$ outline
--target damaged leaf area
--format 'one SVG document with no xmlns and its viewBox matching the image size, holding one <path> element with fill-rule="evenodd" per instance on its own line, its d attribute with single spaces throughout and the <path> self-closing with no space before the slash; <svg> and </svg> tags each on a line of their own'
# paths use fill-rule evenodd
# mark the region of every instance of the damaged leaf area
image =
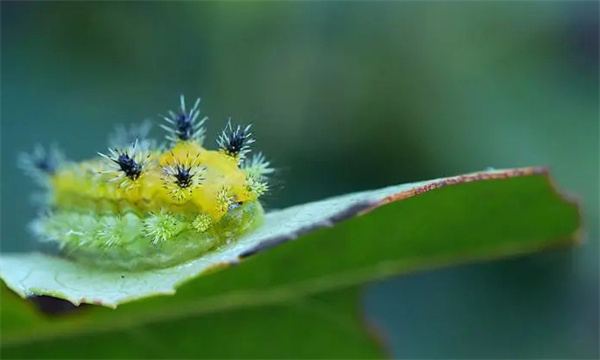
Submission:
<svg viewBox="0 0 600 360">
<path fill-rule="evenodd" d="M 197 259 L 169 268 L 133 272 L 103 269 L 44 254 L 1 254 L 0 275 L 7 287 L 2 286 L 1 331 L 0 347 L 5 357 L 40 358 L 50 354 L 62 358 L 90 357 L 87 349 L 94 348 L 94 357 L 171 358 L 175 357 L 262 358 L 378 358 L 384 355 L 376 330 L 365 325 L 360 309 L 361 284 L 388 276 L 468 262 L 489 260 L 532 253 L 556 247 L 570 246 L 581 240 L 579 205 L 559 193 L 546 170 L 541 168 L 488 171 L 397 186 L 345 195 L 268 213 L 263 224 L 239 240 Z M 42 315 L 32 304 L 19 299 L 14 293 L 22 297 L 45 295 L 67 300 L 76 305 L 87 303 L 98 305 L 61 317 Z"/>
<path fill-rule="evenodd" d="M 267 214 L 264 224 L 237 242 L 197 259 L 169 268 L 132 272 L 102 269 L 58 257 L 38 253 L 22 254 L 4 254 L 0 256 L 0 275 L 8 287 L 21 296 L 47 295 L 68 300 L 74 304 L 88 303 L 115 308 L 119 304 L 156 295 L 173 295 L 178 286 L 199 276 L 246 262 L 262 262 L 264 267 L 277 260 L 278 253 L 268 254 L 269 248 L 288 242 L 298 242 L 292 262 L 284 268 L 271 267 L 273 279 L 295 278 L 301 280 L 339 276 L 338 280 L 330 280 L 325 287 L 333 287 L 340 283 L 354 283 L 389 273 L 432 267 L 449 263 L 519 254 L 576 241 L 579 224 L 578 207 L 557 194 L 544 169 L 524 169 L 491 171 L 397 186 L 351 194 L 288 208 Z M 265 251 L 266 257 L 253 259 L 253 255 Z M 237 288 L 235 281 L 228 286 L 231 291 Z"/>
</svg>

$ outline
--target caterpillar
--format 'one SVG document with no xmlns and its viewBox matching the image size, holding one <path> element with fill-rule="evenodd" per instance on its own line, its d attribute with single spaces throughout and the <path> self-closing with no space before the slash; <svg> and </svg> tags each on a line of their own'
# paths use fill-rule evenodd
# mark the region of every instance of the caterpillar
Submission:
<svg viewBox="0 0 600 360">
<path fill-rule="evenodd" d="M 199 98 L 190 109 L 186 109 L 185 98 L 181 94 L 179 109 L 162 116 L 164 122 L 160 127 L 166 131 L 165 141 L 160 143 L 148 137 L 149 123 L 129 128 L 121 127 L 110 138 L 108 150 L 93 158 L 79 162 L 69 162 L 55 146 L 47 150 L 37 146 L 32 154 L 21 154 L 18 161 L 20 167 L 43 188 L 43 211 L 29 226 L 39 240 L 56 244 L 65 256 L 95 266 L 133 271 L 169 267 L 201 256 L 222 246 L 233 243 L 260 224 L 265 214 L 259 198 L 269 190 L 268 177 L 274 170 L 261 152 L 251 155 L 251 145 L 255 142 L 250 126 L 233 126 L 230 119 L 216 141 L 217 150 L 209 150 L 204 147 L 206 116 L 200 117 Z"/>
</svg>

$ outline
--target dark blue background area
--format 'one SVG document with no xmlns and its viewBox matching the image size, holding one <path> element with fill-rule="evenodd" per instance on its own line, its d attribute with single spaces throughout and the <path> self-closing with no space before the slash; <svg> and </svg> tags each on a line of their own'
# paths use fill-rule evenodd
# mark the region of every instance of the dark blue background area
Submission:
<svg viewBox="0 0 600 360">
<path fill-rule="evenodd" d="M 215 136 L 230 116 L 243 123 L 253 121 L 257 144 L 279 170 L 275 188 L 266 201 L 267 208 L 279 208 L 343 193 L 485 169 L 537 165 L 549 166 L 559 185 L 579 198 L 584 209 L 587 242 L 578 248 L 485 264 L 477 264 L 404 276 L 368 286 L 364 303 L 369 319 L 386 334 L 396 358 L 599 358 L 598 216 L 599 164 L 599 4 L 595 2 L 281 2 L 1 2 L 1 251 L 26 251 L 36 246 L 25 225 L 36 214 L 28 200 L 35 186 L 16 169 L 17 153 L 31 150 L 36 143 L 59 143 L 72 159 L 84 159 L 106 149 L 106 136 L 117 123 L 135 123 L 177 106 L 179 93 L 202 98 L 202 111 L 208 115 L 208 146 L 216 147 Z"/>
</svg>

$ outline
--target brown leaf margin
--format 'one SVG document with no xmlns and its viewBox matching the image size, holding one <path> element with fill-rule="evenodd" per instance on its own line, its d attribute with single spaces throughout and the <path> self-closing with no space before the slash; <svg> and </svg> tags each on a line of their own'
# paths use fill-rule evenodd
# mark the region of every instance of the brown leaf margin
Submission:
<svg viewBox="0 0 600 360">
<path fill-rule="evenodd" d="M 544 167 L 527 167 L 507 170 L 493 173 L 487 172 L 480 172 L 445 178 L 420 186 L 388 196 L 381 200 L 377 201 L 363 201 L 355 204 L 323 221 L 311 226 L 304 227 L 294 233 L 266 240 L 255 247 L 239 255 L 239 260 L 242 260 L 250 256 L 291 240 L 294 240 L 303 235 L 323 227 L 331 227 L 342 221 L 350 219 L 356 216 L 362 216 L 380 207 L 396 201 L 400 201 L 412 197 L 447 186 L 453 186 L 465 183 L 477 181 L 495 180 L 526 176 L 545 175 L 545 179 L 549 182 L 550 188 L 557 194 L 566 201 L 577 207 L 579 223 L 577 232 L 574 235 L 573 244 L 583 243 L 586 237 L 583 231 L 581 208 L 579 205 L 579 200 L 572 195 L 563 193 L 558 186 L 552 177 L 548 168 Z"/>
</svg>

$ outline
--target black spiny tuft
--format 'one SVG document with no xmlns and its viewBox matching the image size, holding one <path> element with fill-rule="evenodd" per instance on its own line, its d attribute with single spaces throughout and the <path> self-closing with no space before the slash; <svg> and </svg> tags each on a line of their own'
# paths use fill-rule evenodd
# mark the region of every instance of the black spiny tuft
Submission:
<svg viewBox="0 0 600 360">
<path fill-rule="evenodd" d="M 181 200 L 186 199 L 196 188 L 202 184 L 204 177 L 205 167 L 199 164 L 199 159 L 189 159 L 189 156 L 184 160 L 176 158 L 172 155 L 175 159 L 174 163 L 163 167 L 164 175 L 162 179 L 164 187 L 169 190 L 170 194 L 175 198 Z"/>
<path fill-rule="evenodd" d="M 142 166 L 138 163 L 125 152 L 121 152 L 116 159 L 113 159 L 114 162 L 119 165 L 120 169 L 124 172 L 126 176 L 132 180 L 138 179 L 142 171 Z"/>
<path fill-rule="evenodd" d="M 175 184 L 176 184 L 181 188 L 187 188 L 193 184 L 192 178 L 196 175 L 191 171 L 191 166 L 189 167 L 179 164 L 177 164 L 174 168 L 172 175 L 174 179 Z"/>
<path fill-rule="evenodd" d="M 251 137 L 252 133 L 250 131 L 251 124 L 242 129 L 239 125 L 234 129 L 231 124 L 230 120 L 220 135 L 217 141 L 221 151 L 228 155 L 242 160 L 249 151 L 249 145 L 256 141 Z"/>
<path fill-rule="evenodd" d="M 178 113 L 169 110 L 169 117 L 163 116 L 161 117 L 170 124 L 160 126 L 168 132 L 167 139 L 174 143 L 181 141 L 195 140 L 201 143 L 203 142 L 205 131 L 203 124 L 209 118 L 205 117 L 199 120 L 198 119 L 200 113 L 199 108 L 200 99 L 198 98 L 189 112 L 186 109 L 184 96 L 181 94 L 180 101 L 180 109 Z"/>
<path fill-rule="evenodd" d="M 53 174 L 56 170 L 57 166 L 58 165 L 54 163 L 50 157 L 46 156 L 47 157 L 40 158 L 35 160 L 34 166 L 41 171 L 49 174 Z"/>
<path fill-rule="evenodd" d="M 146 167 L 148 163 L 150 155 L 148 152 L 140 148 L 137 139 L 130 147 L 124 150 L 109 148 L 109 154 L 97 153 L 102 157 L 108 160 L 111 164 L 110 168 L 99 172 L 102 173 L 114 173 L 117 175 L 113 180 L 122 182 L 121 186 L 128 187 L 135 184 L 137 179 L 139 179 Z"/>
<path fill-rule="evenodd" d="M 38 145 L 31 154 L 23 153 L 19 154 L 18 161 L 18 166 L 28 175 L 41 185 L 46 186 L 48 176 L 54 174 L 64 162 L 64 156 L 60 150 L 55 146 L 53 146 L 46 150 L 42 147 Z"/>
</svg>

